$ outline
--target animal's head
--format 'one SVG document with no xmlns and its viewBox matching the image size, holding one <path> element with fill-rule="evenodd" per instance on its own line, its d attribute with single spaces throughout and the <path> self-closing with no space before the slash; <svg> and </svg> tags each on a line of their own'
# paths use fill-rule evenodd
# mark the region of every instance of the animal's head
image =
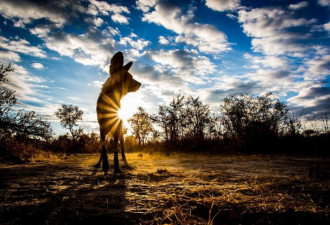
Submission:
<svg viewBox="0 0 330 225">
<path fill-rule="evenodd" d="M 125 65 L 123 65 L 124 60 L 123 53 L 121 52 L 117 52 L 113 57 L 111 60 L 111 64 L 109 69 L 109 73 L 114 82 L 118 85 L 121 85 L 117 88 L 121 88 L 123 96 L 129 92 L 133 92 L 137 91 L 140 87 L 141 83 L 134 79 L 131 73 L 128 72 L 133 63 L 134 62 L 130 62 Z"/>
</svg>

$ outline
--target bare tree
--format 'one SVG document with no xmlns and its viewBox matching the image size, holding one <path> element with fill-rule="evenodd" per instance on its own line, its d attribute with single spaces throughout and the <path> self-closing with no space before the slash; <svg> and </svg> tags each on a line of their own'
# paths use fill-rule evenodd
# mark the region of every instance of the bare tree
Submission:
<svg viewBox="0 0 330 225">
<path fill-rule="evenodd" d="M 169 125 L 167 111 L 167 106 L 163 105 L 160 105 L 158 110 L 158 114 L 153 114 L 155 115 L 150 116 L 151 121 L 157 124 L 162 130 L 161 134 L 166 142 L 169 141 Z"/>
<path fill-rule="evenodd" d="M 36 113 L 32 111 L 17 110 L 13 108 L 18 104 L 16 96 L 14 95 L 15 91 L 9 89 L 3 86 L 4 83 L 8 82 L 8 79 L 6 77 L 9 73 L 15 71 L 10 65 L 6 66 L 2 65 L 0 67 L 0 129 L 2 134 L 13 134 L 27 137 L 28 138 L 34 138 L 34 137 L 46 139 L 52 137 L 52 132 L 49 123 L 45 121 L 38 117 Z"/>
<path fill-rule="evenodd" d="M 148 138 L 153 131 L 153 128 L 148 114 L 143 107 L 138 107 L 138 109 L 137 113 L 134 114 L 133 117 L 128 120 L 128 121 L 131 125 L 132 131 L 133 129 L 133 134 L 137 140 L 140 146 L 145 144 Z"/>
<path fill-rule="evenodd" d="M 8 128 L 12 127 L 13 120 L 11 116 L 10 115 L 13 111 L 13 106 L 17 104 L 17 100 L 14 94 L 15 92 L 11 90 L 10 90 L 3 86 L 4 83 L 8 82 L 8 79 L 5 77 L 7 76 L 9 72 L 13 72 L 14 70 L 10 65 L 6 66 L 2 65 L 0 67 L 0 120 L 0 128 L 4 133 Z"/>
<path fill-rule="evenodd" d="M 163 136 L 165 140 L 166 141 L 170 141 L 168 142 L 174 143 L 181 139 L 184 135 L 185 123 L 185 118 L 184 97 L 179 94 L 179 95 L 172 99 L 172 101 L 169 106 L 164 105 L 160 105 L 159 108 L 158 113 L 157 115 L 153 115 L 151 116 L 151 120 L 157 124 L 163 131 Z"/>
<path fill-rule="evenodd" d="M 191 95 L 187 100 L 186 105 L 187 125 L 191 128 L 189 129 L 192 134 L 192 138 L 197 140 L 198 141 L 203 141 L 206 130 L 206 128 L 210 125 L 211 121 L 210 111 L 209 106 L 205 105 L 200 99 L 199 101 L 199 97 L 195 98 L 194 99 Z"/>
<path fill-rule="evenodd" d="M 82 133 L 82 128 L 75 129 L 76 126 L 78 126 L 77 124 L 78 120 L 82 120 L 83 111 L 78 108 L 77 106 L 69 105 L 62 104 L 62 107 L 58 109 L 55 113 L 55 114 L 60 120 L 62 126 L 70 131 L 71 134 L 74 141 L 78 140 L 78 138 Z"/>
</svg>

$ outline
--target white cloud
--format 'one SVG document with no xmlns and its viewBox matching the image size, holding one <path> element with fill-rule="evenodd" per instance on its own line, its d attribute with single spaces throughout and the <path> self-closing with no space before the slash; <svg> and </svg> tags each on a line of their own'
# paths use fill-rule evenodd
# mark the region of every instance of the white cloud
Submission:
<svg viewBox="0 0 330 225">
<path fill-rule="evenodd" d="M 246 79 L 243 80 L 240 76 L 230 75 L 225 75 L 225 76 L 220 77 L 218 82 L 214 83 L 214 86 L 210 87 L 211 88 L 204 89 L 203 93 L 207 103 L 214 107 L 218 107 L 219 103 L 226 97 L 231 96 L 229 95 L 240 93 L 245 94 L 258 93 L 262 93 L 267 91 L 262 87 L 262 85 L 255 83 L 257 82 L 252 82 Z"/>
<path fill-rule="evenodd" d="M 40 70 L 44 69 L 44 66 L 40 63 L 32 63 L 31 66 L 32 67 L 36 69 Z"/>
<path fill-rule="evenodd" d="M 137 8 L 143 11 L 144 12 L 148 12 L 150 9 L 151 8 L 155 6 L 158 1 L 159 0 L 137 0 L 136 2 Z"/>
<path fill-rule="evenodd" d="M 248 36 L 252 37 L 252 46 L 255 51 L 270 55 L 276 55 L 289 54 L 298 56 L 309 47 L 305 44 L 307 43 L 301 44 L 301 40 L 305 40 L 310 36 L 304 32 L 299 32 L 299 28 L 303 27 L 308 29 L 309 26 L 317 21 L 313 19 L 309 20 L 300 17 L 299 19 L 293 18 L 292 14 L 279 8 L 256 8 L 251 10 L 240 10 L 238 14 L 239 16 L 239 21 L 242 25 L 244 31 Z M 288 31 L 293 28 L 298 31 Z"/>
<path fill-rule="evenodd" d="M 102 31 L 102 34 L 109 37 L 115 36 L 120 34 L 120 32 L 118 28 L 114 28 L 110 26 L 106 26 L 108 27 Z"/>
<path fill-rule="evenodd" d="M 290 73 L 289 72 L 284 70 L 280 70 L 260 69 L 253 73 L 246 75 L 250 80 L 262 83 L 264 87 L 267 87 L 267 89 L 273 91 L 281 92 L 283 91 L 285 93 L 290 90 L 293 90 L 293 87 L 290 86 L 293 85 L 293 81 L 290 77 Z"/>
<path fill-rule="evenodd" d="M 23 105 L 25 110 L 29 111 L 33 111 L 37 112 L 39 116 L 45 119 L 50 122 L 58 121 L 58 119 L 54 114 L 54 113 L 57 109 L 61 107 L 61 105 L 57 104 L 49 104 L 49 102 L 52 99 L 47 99 L 48 101 L 42 102 L 41 106 L 26 105 L 26 104 Z"/>
<path fill-rule="evenodd" d="M 17 53 L 9 51 L 0 51 L 0 59 L 2 63 L 9 63 L 7 64 L 14 62 L 18 62 L 20 61 L 20 57 Z"/>
<path fill-rule="evenodd" d="M 151 42 L 144 39 L 139 39 L 134 33 L 130 33 L 132 34 L 128 37 L 122 37 L 119 42 L 122 45 L 126 46 L 128 44 L 134 48 L 138 50 L 141 50 L 151 43 Z M 134 39 L 136 40 L 133 40 Z"/>
<path fill-rule="evenodd" d="M 323 25 L 324 29 L 330 33 L 330 22 L 327 23 Z"/>
<path fill-rule="evenodd" d="M 305 62 L 305 63 L 308 67 L 308 68 L 305 74 L 305 80 L 319 80 L 325 78 L 325 76 L 329 76 L 330 74 L 330 55 L 325 55 L 323 56 L 317 56 L 314 58 Z"/>
<path fill-rule="evenodd" d="M 30 32 L 35 35 L 41 38 L 44 37 L 46 37 L 49 33 L 51 30 L 49 26 L 45 25 L 46 26 L 39 26 L 32 28 L 29 29 Z"/>
<path fill-rule="evenodd" d="M 308 2 L 307 1 L 303 1 L 295 4 L 291 4 L 289 5 L 289 9 L 296 10 L 307 7 L 308 6 Z"/>
<path fill-rule="evenodd" d="M 103 19 L 102 19 L 98 17 L 99 18 L 88 18 L 87 21 L 92 23 L 93 24 L 97 27 L 103 26 L 101 25 L 104 23 Z"/>
<path fill-rule="evenodd" d="M 207 57 L 203 56 L 197 56 L 187 50 L 170 50 L 168 51 L 162 50 L 158 51 L 150 51 L 146 54 L 148 54 L 152 60 L 166 67 L 160 69 L 168 69 L 172 71 L 176 76 L 181 77 L 185 81 L 190 83 L 201 84 L 205 83 L 207 78 L 203 76 L 211 74 L 215 72 L 215 66 Z"/>
<path fill-rule="evenodd" d="M 328 114 L 330 110 L 330 88 L 328 87 L 320 87 L 318 82 L 314 83 L 309 83 L 304 87 L 300 89 L 298 95 L 288 99 L 288 101 L 291 105 L 297 107 L 295 108 L 300 107 L 300 112 L 304 115 L 312 117 L 321 118 Z"/>
<path fill-rule="evenodd" d="M 142 51 L 141 53 L 139 50 L 132 48 L 130 49 L 126 48 L 123 52 L 125 56 L 125 60 L 130 61 L 135 61 L 137 57 L 138 58 L 142 56 L 143 56 L 144 52 Z M 108 67 L 106 70 L 106 73 L 108 73 Z"/>
<path fill-rule="evenodd" d="M 82 35 L 64 34 L 58 36 L 48 37 L 45 41 L 48 48 L 57 52 L 62 55 L 72 57 L 76 61 L 85 65 L 96 65 L 102 68 L 105 65 L 109 58 L 114 52 L 113 48 L 114 48 L 115 41 L 111 37 L 99 39 L 93 39 L 93 33 L 87 33 Z"/>
<path fill-rule="evenodd" d="M 159 43 L 165 45 L 169 44 L 169 40 L 168 40 L 163 36 L 159 36 Z"/>
<path fill-rule="evenodd" d="M 127 17 L 117 13 L 115 15 L 114 13 L 111 17 L 111 19 L 115 22 L 117 22 L 123 24 L 128 24 L 129 22 L 128 23 L 128 19 Z"/>
<path fill-rule="evenodd" d="M 46 47 L 57 52 L 61 55 L 70 57 L 74 59 L 75 61 L 85 65 L 92 65 L 97 66 L 102 69 L 106 72 L 108 72 L 108 63 L 111 56 L 115 53 L 115 48 L 119 45 L 130 46 L 133 48 L 131 49 L 126 48 L 125 52 L 130 52 L 129 56 L 133 58 L 142 55 L 138 52 L 151 43 L 144 39 L 139 38 L 133 33 L 126 37 L 121 37 L 119 42 L 116 42 L 112 35 L 119 35 L 119 30 L 112 28 L 107 28 L 101 32 L 97 30 L 87 33 L 80 35 L 69 34 L 63 33 L 55 36 L 51 36 L 45 39 Z"/>
<path fill-rule="evenodd" d="M 274 93 L 275 95 L 284 97 L 288 91 L 297 91 L 301 90 L 301 84 L 294 82 L 289 71 L 284 70 L 268 69 L 258 69 L 256 71 L 242 75 L 223 75 L 219 77 L 213 82 L 213 86 L 205 89 L 203 94 L 205 99 L 211 104 L 216 104 L 215 106 L 221 102 L 223 98 L 230 96 L 230 95 L 239 93 L 246 94 L 256 94 L 261 95 L 270 92 Z"/>
<path fill-rule="evenodd" d="M 1 13 L 5 18 L 9 19 L 14 20 L 16 26 L 23 27 L 27 24 L 32 23 L 33 20 L 45 18 L 55 24 L 60 28 L 66 22 L 68 13 L 67 9 L 71 9 L 70 13 L 72 14 L 72 10 L 83 11 L 83 7 L 79 4 L 72 1 L 42 1 L 37 3 L 32 1 L 20 1 L 20 2 L 8 0 L 2 0 L 0 3 L 0 9 Z"/>
<path fill-rule="evenodd" d="M 31 7 L 25 5 L 15 4 L 15 2 L 5 1 L 1 1 L 0 6 L 0 12 L 1 10 L 3 16 L 8 19 L 18 18 L 26 23 L 30 23 L 32 18 L 33 19 L 48 18 L 52 21 L 56 22 L 57 23 L 63 23 L 64 21 L 60 18 L 56 18 L 56 15 L 51 14 L 51 13 L 40 10 L 40 11 L 31 6 Z"/>
<path fill-rule="evenodd" d="M 5 49 L 12 51 L 21 53 L 31 55 L 42 58 L 44 58 L 46 57 L 46 53 L 44 51 L 37 47 L 33 46 L 31 46 L 29 42 L 23 39 L 18 39 L 18 38 L 10 40 L 4 37 L 1 37 L 0 35 L 0 46 Z"/>
<path fill-rule="evenodd" d="M 110 4 L 104 1 L 90 0 L 90 3 L 88 7 L 95 7 L 93 8 L 97 10 L 97 12 L 103 15 L 108 15 L 114 13 L 130 13 L 130 12 L 127 7 L 123 6 L 121 6 L 114 4 Z M 94 15 L 96 15 L 95 13 Z"/>
<path fill-rule="evenodd" d="M 104 82 L 105 81 L 93 80 L 95 81 L 91 81 L 93 82 L 88 84 L 90 86 L 92 86 L 97 88 L 101 88 Z"/>
<path fill-rule="evenodd" d="M 121 13 L 125 13 L 129 14 L 130 12 L 127 7 L 114 4 L 110 4 L 104 1 L 102 1 L 90 0 L 90 4 L 88 5 L 87 12 L 88 13 L 95 16 L 98 15 L 111 15 L 111 19 L 115 22 L 121 23 L 128 24 L 128 17 L 125 16 Z"/>
<path fill-rule="evenodd" d="M 192 45 L 198 47 L 199 50 L 208 53 L 218 53 L 229 50 L 230 48 L 228 44 L 226 35 L 215 27 L 207 24 L 203 24 L 192 22 L 192 18 L 194 17 L 194 13 L 192 9 L 189 10 L 186 15 L 182 14 L 181 10 L 179 7 L 169 4 L 159 3 L 155 6 L 155 10 L 144 14 L 142 20 L 151 23 L 155 23 L 163 26 L 167 29 L 173 31 L 179 35 L 176 39 L 177 42 L 184 42 Z"/>
<path fill-rule="evenodd" d="M 60 32 L 44 37 L 45 45 L 48 48 L 57 52 L 61 55 L 73 58 L 75 61 L 85 65 L 93 65 L 98 66 L 105 71 L 108 71 L 107 65 L 111 56 L 115 53 L 115 50 L 121 45 L 125 46 L 124 52 L 128 52 L 131 57 L 130 59 L 141 56 L 139 51 L 143 49 L 152 42 L 138 37 L 136 34 L 132 33 L 127 37 L 123 37 L 120 33 L 119 29 L 109 26 L 101 31 L 94 27 L 84 34 L 77 35 Z M 121 39 L 117 42 L 114 36 L 117 36 Z M 129 50 L 128 45 L 133 48 Z"/>
<path fill-rule="evenodd" d="M 41 102 L 41 100 L 33 96 L 37 93 L 33 90 L 35 83 L 40 83 L 44 82 L 44 79 L 40 77 L 30 75 L 28 71 L 23 67 L 15 64 L 12 64 L 14 71 L 10 73 L 8 73 L 8 77 L 9 82 L 4 84 L 4 85 L 10 89 L 15 91 L 15 96 L 19 98 L 19 99 L 31 101 L 36 102 Z"/>
<path fill-rule="evenodd" d="M 26 24 L 32 24 L 34 20 L 40 19 L 44 19 L 48 22 L 47 25 L 52 25 L 58 28 L 63 27 L 68 22 L 78 18 L 82 20 L 86 17 L 86 13 L 93 16 L 104 15 L 109 16 L 110 14 L 113 21 L 119 23 L 128 23 L 128 17 L 124 16 L 123 13 L 129 14 L 130 12 L 127 7 L 114 4 L 110 4 L 104 1 L 90 0 L 85 2 L 90 3 L 86 6 L 80 1 L 70 0 L 72 1 L 63 0 L 51 1 L 53 0 L 34 1 L 16 0 L 18 1 L 6 0 L 2 0 L 0 3 L 0 13 L 7 19 L 13 20 L 14 26 L 24 28 Z M 95 26 L 99 26 L 103 23 L 101 18 L 91 20 Z M 41 36 L 45 30 L 35 30 L 33 32 Z"/>
<path fill-rule="evenodd" d="M 330 0 L 318 0 L 318 3 L 323 6 L 330 6 Z"/>
<path fill-rule="evenodd" d="M 231 19 L 237 19 L 237 16 L 233 14 L 229 13 L 227 13 L 226 16 Z"/>
<path fill-rule="evenodd" d="M 240 0 L 206 0 L 206 6 L 212 9 L 213 10 L 223 12 L 221 11 L 232 10 L 236 10 L 240 5 Z"/>
<path fill-rule="evenodd" d="M 250 61 L 252 65 L 251 67 L 254 68 L 259 68 L 259 65 L 261 65 L 264 67 L 272 68 L 276 68 L 285 69 L 287 66 L 287 59 L 276 56 L 267 56 L 269 55 L 263 56 L 254 56 L 249 54 L 245 54 L 244 57 L 245 58 L 249 61 Z"/>
</svg>

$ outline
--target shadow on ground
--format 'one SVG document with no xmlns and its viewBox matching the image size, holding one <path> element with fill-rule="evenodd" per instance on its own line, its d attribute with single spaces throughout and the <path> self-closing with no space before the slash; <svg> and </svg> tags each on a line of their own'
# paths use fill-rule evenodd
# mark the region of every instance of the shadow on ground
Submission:
<svg viewBox="0 0 330 225">
<path fill-rule="evenodd" d="M 101 171 L 96 171 L 90 166 L 97 161 L 98 155 L 85 155 L 73 156 L 58 163 L 50 164 L 18 165 L 0 165 L 0 224 L 161 224 L 329 224 L 330 187 L 329 170 L 329 159 L 302 158 L 283 156 L 244 156 L 180 155 L 165 156 L 148 154 L 128 154 L 129 163 L 136 169 L 131 170 L 125 169 L 123 174 L 117 175 L 110 174 L 105 177 Z M 318 176 L 310 175 L 310 169 L 318 166 Z"/>
</svg>

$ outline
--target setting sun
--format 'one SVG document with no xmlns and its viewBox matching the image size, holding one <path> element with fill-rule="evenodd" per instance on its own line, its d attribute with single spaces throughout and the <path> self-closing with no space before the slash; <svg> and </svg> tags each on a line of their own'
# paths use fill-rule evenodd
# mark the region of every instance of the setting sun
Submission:
<svg viewBox="0 0 330 225">
<path fill-rule="evenodd" d="M 126 97 L 125 95 L 121 101 L 121 107 L 118 111 L 117 113 L 119 118 L 120 118 L 123 120 L 124 126 L 128 127 L 128 123 L 127 120 L 133 116 L 133 115 L 136 111 L 139 103 L 136 99 L 136 96 L 128 95 Z"/>
</svg>

